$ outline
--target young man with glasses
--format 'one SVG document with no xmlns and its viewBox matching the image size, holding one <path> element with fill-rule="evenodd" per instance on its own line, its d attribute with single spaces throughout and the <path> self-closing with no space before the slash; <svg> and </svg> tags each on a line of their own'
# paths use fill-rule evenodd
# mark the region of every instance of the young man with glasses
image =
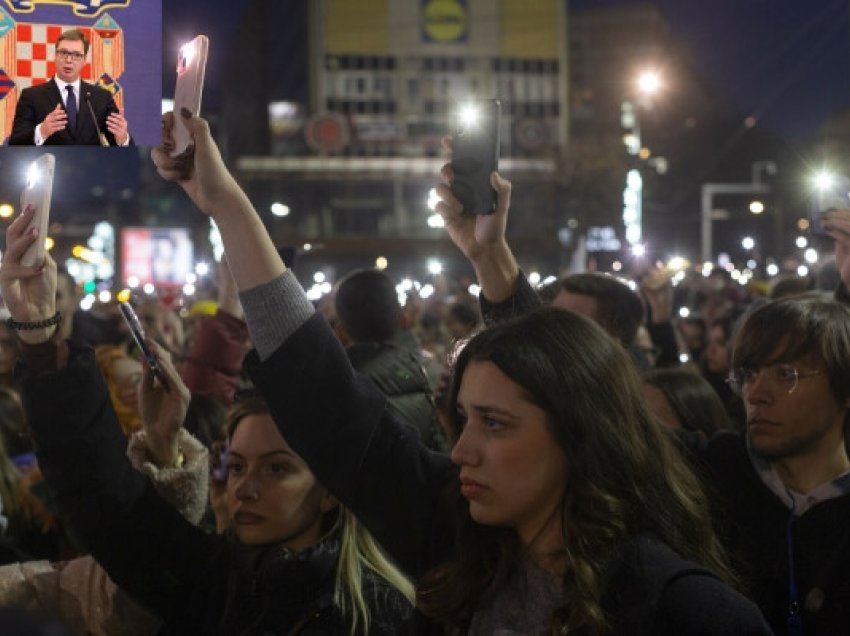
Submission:
<svg viewBox="0 0 850 636">
<path fill-rule="evenodd" d="M 817 297 L 794 297 L 765 304 L 748 316 L 735 337 L 729 385 L 744 401 L 747 419 L 746 435 L 722 435 L 713 437 L 704 449 L 704 457 L 718 496 L 716 520 L 727 547 L 752 599 L 759 605 L 777 635 L 845 634 L 850 627 L 850 488 L 850 463 L 846 444 L 850 416 L 850 306 Z"/>
<path fill-rule="evenodd" d="M 115 103 L 109 91 L 81 80 L 80 76 L 88 55 L 89 43 L 82 31 L 72 29 L 62 33 L 56 41 L 55 74 L 48 82 L 22 90 L 18 101 L 9 145 L 96 145 L 127 146 L 132 144 L 127 121 Z"/>
</svg>

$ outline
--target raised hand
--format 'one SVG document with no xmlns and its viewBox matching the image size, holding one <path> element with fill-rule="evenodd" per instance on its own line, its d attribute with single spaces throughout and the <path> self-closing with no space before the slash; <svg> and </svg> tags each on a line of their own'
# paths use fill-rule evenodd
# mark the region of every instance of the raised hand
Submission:
<svg viewBox="0 0 850 636">
<path fill-rule="evenodd" d="M 442 183 L 437 186 L 436 191 L 440 199 L 435 209 L 443 218 L 450 238 L 473 265 L 484 296 L 490 301 L 497 302 L 505 300 L 515 292 L 519 273 L 519 269 L 506 241 L 506 225 L 511 196 L 511 183 L 495 172 L 491 174 L 491 184 L 497 193 L 497 205 L 494 214 L 467 214 L 463 212 L 462 204 L 453 196 L 450 187 L 454 175 L 450 164 L 445 164 L 441 171 Z M 443 140 L 444 147 L 451 148 L 450 137 Z"/>
<path fill-rule="evenodd" d="M 57 273 L 56 264 L 49 255 L 45 255 L 45 261 L 41 266 L 29 267 L 21 264 L 21 258 L 28 247 L 38 240 L 45 240 L 38 233 L 37 228 L 26 230 L 34 215 L 34 208 L 28 206 L 9 226 L 6 231 L 6 249 L 0 269 L 0 292 L 13 320 L 20 322 L 31 322 L 44 320 L 56 315 L 56 299 Z M 49 339 L 56 327 L 48 327 L 43 329 L 19 331 L 19 335 L 24 342 L 33 343 L 43 342 Z"/>
<path fill-rule="evenodd" d="M 186 415 L 191 397 L 189 390 L 182 381 L 171 360 L 170 354 L 150 337 L 146 342 L 155 356 L 170 388 L 166 390 L 156 379 L 147 363 L 142 364 L 143 372 L 139 392 L 139 410 L 146 436 L 148 449 L 152 460 L 159 466 L 167 467 L 175 465 L 179 454 L 178 441 L 179 432 Z"/>
<path fill-rule="evenodd" d="M 166 113 L 163 117 L 163 143 L 161 147 L 153 149 L 151 155 L 159 173 L 165 180 L 178 182 L 204 214 L 214 216 L 217 209 L 216 204 L 226 203 L 227 199 L 241 195 L 241 191 L 225 165 L 215 141 L 211 137 L 208 123 L 203 119 L 194 117 L 187 111 L 182 114 Z M 173 146 L 172 132 L 175 116 L 181 116 L 193 139 L 193 147 L 184 155 L 174 158 L 169 153 Z"/>
</svg>

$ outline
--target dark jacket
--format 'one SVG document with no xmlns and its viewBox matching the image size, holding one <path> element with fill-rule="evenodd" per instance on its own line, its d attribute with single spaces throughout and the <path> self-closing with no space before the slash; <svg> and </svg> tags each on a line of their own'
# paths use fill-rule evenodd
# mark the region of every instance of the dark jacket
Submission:
<svg viewBox="0 0 850 636">
<path fill-rule="evenodd" d="M 457 491 L 458 470 L 446 456 L 428 451 L 410 428 L 399 423 L 385 406 L 386 401 L 368 380 L 355 374 L 336 338 L 319 315 L 314 315 L 261 364 L 255 354 L 248 359 L 248 371 L 271 407 L 274 418 L 291 447 L 305 459 L 318 479 L 355 513 L 398 564 L 414 580 L 453 556 L 457 517 L 450 493 Z M 651 584 L 653 570 L 629 565 L 638 562 L 624 558 L 622 566 L 612 578 L 610 611 L 616 634 L 770 634 L 756 606 L 703 571 L 677 558 L 676 568 L 687 569 L 670 585 L 665 577 Z M 643 590 L 654 586 L 663 590 L 644 631 L 633 631 L 629 616 L 642 610 Z M 441 633 L 440 627 L 417 617 L 417 633 Z"/>
<path fill-rule="evenodd" d="M 348 346 L 346 352 L 354 369 L 368 377 L 389 400 L 390 409 L 399 420 L 409 423 L 417 428 L 424 444 L 432 450 L 447 451 L 448 445 L 436 416 L 431 387 L 424 369 L 418 342 L 411 332 L 402 331 L 392 340 L 375 343 L 355 343 Z"/>
<path fill-rule="evenodd" d="M 110 146 L 117 145 L 115 138 L 106 126 L 107 116 L 119 111 L 110 92 L 100 87 L 81 80 L 78 112 L 75 131 L 68 127 L 53 134 L 45 140 L 44 145 L 100 145 L 98 129 L 105 135 Z M 64 109 L 63 100 L 55 80 L 51 79 L 45 83 L 27 88 L 22 91 L 17 104 L 9 145 L 34 145 L 34 130 L 59 103 Z M 94 115 L 94 120 L 86 102 L 87 96 Z"/>
<path fill-rule="evenodd" d="M 110 405 L 107 390 L 90 348 L 72 346 L 68 366 L 58 372 L 36 373 L 19 366 L 26 410 L 37 443 L 39 461 L 48 482 L 55 492 L 57 505 L 68 525 L 116 583 L 164 619 L 168 634 L 287 634 L 291 633 L 312 634 L 348 634 L 348 625 L 331 602 L 338 540 L 333 536 L 309 550 L 294 556 L 280 546 L 258 551 L 224 537 L 206 535 L 158 497 L 151 483 L 131 466 L 125 454 L 126 442 Z M 373 633 L 396 634 L 410 607 L 399 593 L 370 577 L 364 580 L 364 592 L 377 625 Z"/>
<path fill-rule="evenodd" d="M 718 509 L 715 514 L 721 536 L 737 569 L 748 586 L 750 595 L 759 606 L 777 634 L 788 634 L 789 595 L 790 589 L 789 562 L 793 563 L 800 608 L 806 636 L 838 636 L 850 634 L 850 505 L 850 495 L 843 495 L 817 504 L 798 517 L 792 517 L 789 509 L 764 483 L 754 468 L 742 436 L 727 433 L 717 435 L 694 451 L 709 471 L 709 482 L 716 491 Z M 789 560 L 788 536 L 792 542 Z"/>
</svg>

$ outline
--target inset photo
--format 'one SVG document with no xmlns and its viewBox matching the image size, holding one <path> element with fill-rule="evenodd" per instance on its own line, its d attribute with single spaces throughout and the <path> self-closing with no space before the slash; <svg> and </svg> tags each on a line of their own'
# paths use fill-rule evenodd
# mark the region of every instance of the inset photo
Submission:
<svg viewBox="0 0 850 636">
<path fill-rule="evenodd" d="M 0 5 L 0 136 L 4 144 L 30 146 L 152 146 L 160 143 L 162 26 L 161 2 L 146 0 L 8 0 Z"/>
</svg>

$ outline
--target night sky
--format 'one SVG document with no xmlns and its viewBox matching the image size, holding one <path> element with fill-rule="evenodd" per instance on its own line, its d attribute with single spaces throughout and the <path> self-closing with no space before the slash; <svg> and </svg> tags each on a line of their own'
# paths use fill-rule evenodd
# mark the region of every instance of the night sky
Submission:
<svg viewBox="0 0 850 636">
<path fill-rule="evenodd" d="M 653 4 L 660 7 L 670 22 L 673 36 L 691 51 L 695 65 L 708 83 L 746 114 L 755 116 L 760 125 L 793 141 L 798 141 L 813 135 L 821 123 L 832 115 L 850 108 L 850 5 L 847 0 L 657 0 Z M 641 3 L 628 0 L 571 0 L 571 8 L 578 9 Z"/>
</svg>

